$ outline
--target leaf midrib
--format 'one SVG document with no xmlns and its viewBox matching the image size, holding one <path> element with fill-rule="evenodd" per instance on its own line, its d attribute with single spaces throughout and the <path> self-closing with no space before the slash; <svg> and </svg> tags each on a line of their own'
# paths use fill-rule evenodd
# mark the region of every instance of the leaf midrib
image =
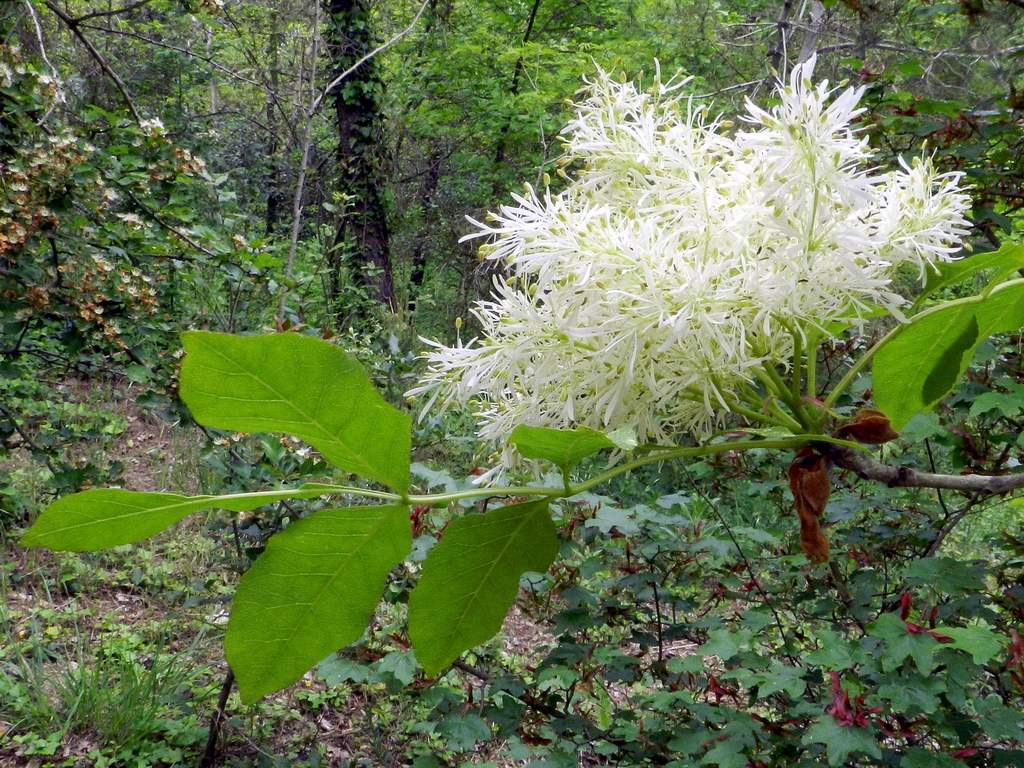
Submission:
<svg viewBox="0 0 1024 768">
<path fill-rule="evenodd" d="M 470 600 L 463 602 L 464 609 L 458 617 L 451 632 L 445 638 L 445 649 L 450 648 L 469 611 L 466 607 L 476 602 L 484 585 L 490 578 L 497 565 L 503 558 L 514 540 L 532 515 L 536 514 L 536 509 L 531 509 L 527 514 L 523 515 L 521 519 L 510 534 L 498 557 L 493 559 L 484 577 L 479 580 L 476 588 L 470 594 Z"/>
<path fill-rule="evenodd" d="M 262 491 L 247 493 L 188 497 L 175 494 L 164 494 L 168 496 L 175 496 L 182 500 L 175 503 L 154 507 L 140 508 L 134 506 L 134 511 L 100 518 L 92 518 L 83 522 L 52 528 L 40 533 L 39 537 L 58 535 L 69 531 L 126 520 L 142 515 L 170 511 L 197 503 L 201 503 L 194 512 L 206 506 L 216 509 L 218 501 L 230 501 L 271 497 L 270 500 L 276 500 L 282 494 L 288 494 L 285 499 L 303 492 L 299 489 L 292 491 Z M 82 515 L 90 513 L 83 510 L 67 509 L 67 513 Z M 125 502 L 105 501 L 101 504 L 124 504 Z M 124 493 L 137 493 L 125 489 Z M 156 493 L 144 495 L 165 495 Z"/>
<path fill-rule="evenodd" d="M 332 433 L 320 420 L 309 414 L 293 399 L 289 399 L 272 384 L 251 370 L 248 366 L 227 354 L 216 346 L 204 343 L 205 348 L 212 351 L 226 361 L 234 366 L 251 379 L 268 389 L 282 401 L 287 404 L 303 417 L 325 437 L 326 441 L 340 446 L 347 452 L 353 452 L 336 437 Z M 322 382 L 317 407 L 322 401 L 326 384 Z M 248 398 L 246 402 L 259 402 Z M 195 338 L 203 338 L 201 335 Z"/>
<path fill-rule="evenodd" d="M 282 643 L 290 644 L 298 631 L 299 626 L 309 619 L 309 615 L 313 613 L 313 608 L 318 605 L 327 589 L 336 581 L 352 558 L 358 555 L 375 536 L 391 514 L 397 513 L 398 507 L 379 507 L 383 513 L 366 533 L 357 535 L 364 539 L 358 546 L 343 556 L 337 568 L 332 569 L 332 573 L 308 603 L 300 614 L 300 618 L 295 621 L 285 637 L 265 640 L 279 645 Z M 267 658 L 261 668 L 265 669 L 279 662 L 277 657 L 281 654 L 275 649 L 273 653 L 275 658 Z M 263 607 L 276 607 L 272 605 Z M 293 601 L 292 604 L 300 604 Z"/>
</svg>

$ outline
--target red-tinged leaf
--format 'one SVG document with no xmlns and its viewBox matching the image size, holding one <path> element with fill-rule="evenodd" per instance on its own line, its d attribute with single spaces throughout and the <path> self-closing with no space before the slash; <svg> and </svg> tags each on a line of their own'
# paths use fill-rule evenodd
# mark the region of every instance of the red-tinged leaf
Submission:
<svg viewBox="0 0 1024 768">
<path fill-rule="evenodd" d="M 852 439 L 862 443 L 875 445 L 885 443 L 898 438 L 898 433 L 893 429 L 887 416 L 877 409 L 863 408 L 851 420 L 834 431 L 834 436 L 843 439 Z"/>
<path fill-rule="evenodd" d="M 820 527 L 820 520 L 829 498 L 830 488 L 827 460 L 810 448 L 803 448 L 795 457 L 789 468 L 789 481 L 800 523 L 800 545 L 810 561 L 815 564 L 826 562 L 829 556 L 829 543 Z"/>
</svg>

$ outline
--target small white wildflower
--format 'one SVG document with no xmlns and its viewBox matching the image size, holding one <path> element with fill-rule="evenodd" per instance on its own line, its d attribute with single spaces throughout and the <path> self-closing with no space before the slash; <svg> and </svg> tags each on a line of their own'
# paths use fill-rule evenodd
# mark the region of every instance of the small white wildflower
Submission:
<svg viewBox="0 0 1024 768">
<path fill-rule="evenodd" d="M 141 230 L 145 225 L 142 219 L 137 215 L 133 213 L 120 213 L 115 215 L 130 229 L 135 230 Z"/>
<path fill-rule="evenodd" d="M 153 137 L 157 136 L 165 132 L 165 128 L 162 122 L 159 118 L 153 118 L 149 119 L 144 119 L 140 121 L 139 126 L 141 130 L 146 136 Z"/>
<path fill-rule="evenodd" d="M 748 102 L 743 129 L 730 134 L 693 102 L 672 94 L 681 82 L 647 93 L 600 72 L 564 133 L 566 163 L 579 169 L 563 192 L 524 190 L 467 236 L 489 238 L 481 256 L 501 263 L 509 275 L 495 279 L 494 296 L 473 308 L 483 336 L 451 347 L 427 340 L 427 373 L 409 395 L 427 395 L 424 412 L 438 402 L 476 402 L 482 438 L 499 443 L 518 425 L 609 429 L 631 424 L 641 442 L 669 440 L 682 431 L 702 436 L 718 427 L 763 364 L 788 366 L 793 351 L 790 329 L 825 328 L 834 320 L 856 318 L 878 304 L 897 314 L 905 301 L 891 286 L 895 271 L 907 263 L 921 273 L 950 258 L 969 229 L 963 215 L 970 202 L 959 186 L 961 174 L 938 174 L 927 159 L 882 174 L 866 166 L 872 155 L 866 139 L 852 127 L 864 89 L 830 90 L 827 83 L 812 84 L 813 58 L 778 87 L 779 104 L 767 111 Z"/>
</svg>

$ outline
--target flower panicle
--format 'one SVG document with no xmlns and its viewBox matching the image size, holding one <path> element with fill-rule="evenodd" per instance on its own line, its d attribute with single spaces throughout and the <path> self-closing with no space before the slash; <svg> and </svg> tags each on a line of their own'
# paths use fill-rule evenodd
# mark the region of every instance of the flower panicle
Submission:
<svg viewBox="0 0 1024 768">
<path fill-rule="evenodd" d="M 826 81 L 813 83 L 813 57 L 777 87 L 777 104 L 767 109 L 750 102 L 736 130 L 682 94 L 686 80 L 671 80 L 646 91 L 598 70 L 563 133 L 565 167 L 575 169 L 562 191 L 525 189 L 465 236 L 486 239 L 480 255 L 501 267 L 491 299 L 478 302 L 472 311 L 481 331 L 478 339 L 451 347 L 428 341 L 426 374 L 409 395 L 428 396 L 426 410 L 438 404 L 476 403 L 481 438 L 500 443 L 519 425 L 612 429 L 628 423 L 642 442 L 663 442 L 685 432 L 704 437 L 723 425 L 766 364 L 786 368 L 794 355 L 792 329 L 814 328 L 823 334 L 838 321 L 856 322 L 881 307 L 898 317 L 905 301 L 892 284 L 901 268 L 914 269 L 922 279 L 941 262 L 953 260 L 969 230 L 965 215 L 970 203 L 959 173 L 941 173 L 930 158 L 919 158 L 884 172 L 872 166 L 872 150 L 858 125 L 864 88 L 831 88 Z"/>
</svg>

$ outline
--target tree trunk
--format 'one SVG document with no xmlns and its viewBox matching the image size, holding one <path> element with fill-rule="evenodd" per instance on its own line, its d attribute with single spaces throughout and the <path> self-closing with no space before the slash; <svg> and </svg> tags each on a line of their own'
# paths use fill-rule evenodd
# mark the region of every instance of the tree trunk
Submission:
<svg viewBox="0 0 1024 768">
<path fill-rule="evenodd" d="M 433 153 L 428 159 L 429 166 L 420 197 L 424 212 L 423 221 L 423 230 L 420 236 L 416 238 L 412 254 L 412 270 L 410 275 L 409 296 L 407 308 L 410 320 L 415 314 L 426 273 L 428 246 L 428 234 L 434 206 L 434 199 L 437 189 L 440 173 L 441 159 L 438 153 Z"/>
<path fill-rule="evenodd" d="M 370 59 L 335 88 L 333 95 L 338 136 L 337 158 L 339 191 L 348 197 L 330 256 L 331 275 L 329 290 L 332 300 L 338 296 L 340 272 L 344 255 L 350 252 L 359 266 L 356 273 L 364 282 L 370 294 L 394 311 L 396 303 L 389 252 L 389 238 L 386 214 L 380 188 L 380 120 L 379 93 L 381 87 L 374 60 Z M 370 15 L 367 0 L 325 0 L 330 17 L 328 48 L 335 75 L 341 74 L 371 50 Z"/>
<path fill-rule="evenodd" d="M 277 117 L 274 99 L 279 90 L 280 57 L 279 52 L 283 37 L 280 27 L 281 19 L 279 10 L 274 10 L 271 19 L 271 28 L 268 43 L 269 77 L 270 89 L 266 95 L 265 112 L 268 135 L 267 146 L 265 230 L 267 235 L 272 234 L 280 220 L 283 198 L 281 177 L 282 173 L 278 136 Z"/>
</svg>

